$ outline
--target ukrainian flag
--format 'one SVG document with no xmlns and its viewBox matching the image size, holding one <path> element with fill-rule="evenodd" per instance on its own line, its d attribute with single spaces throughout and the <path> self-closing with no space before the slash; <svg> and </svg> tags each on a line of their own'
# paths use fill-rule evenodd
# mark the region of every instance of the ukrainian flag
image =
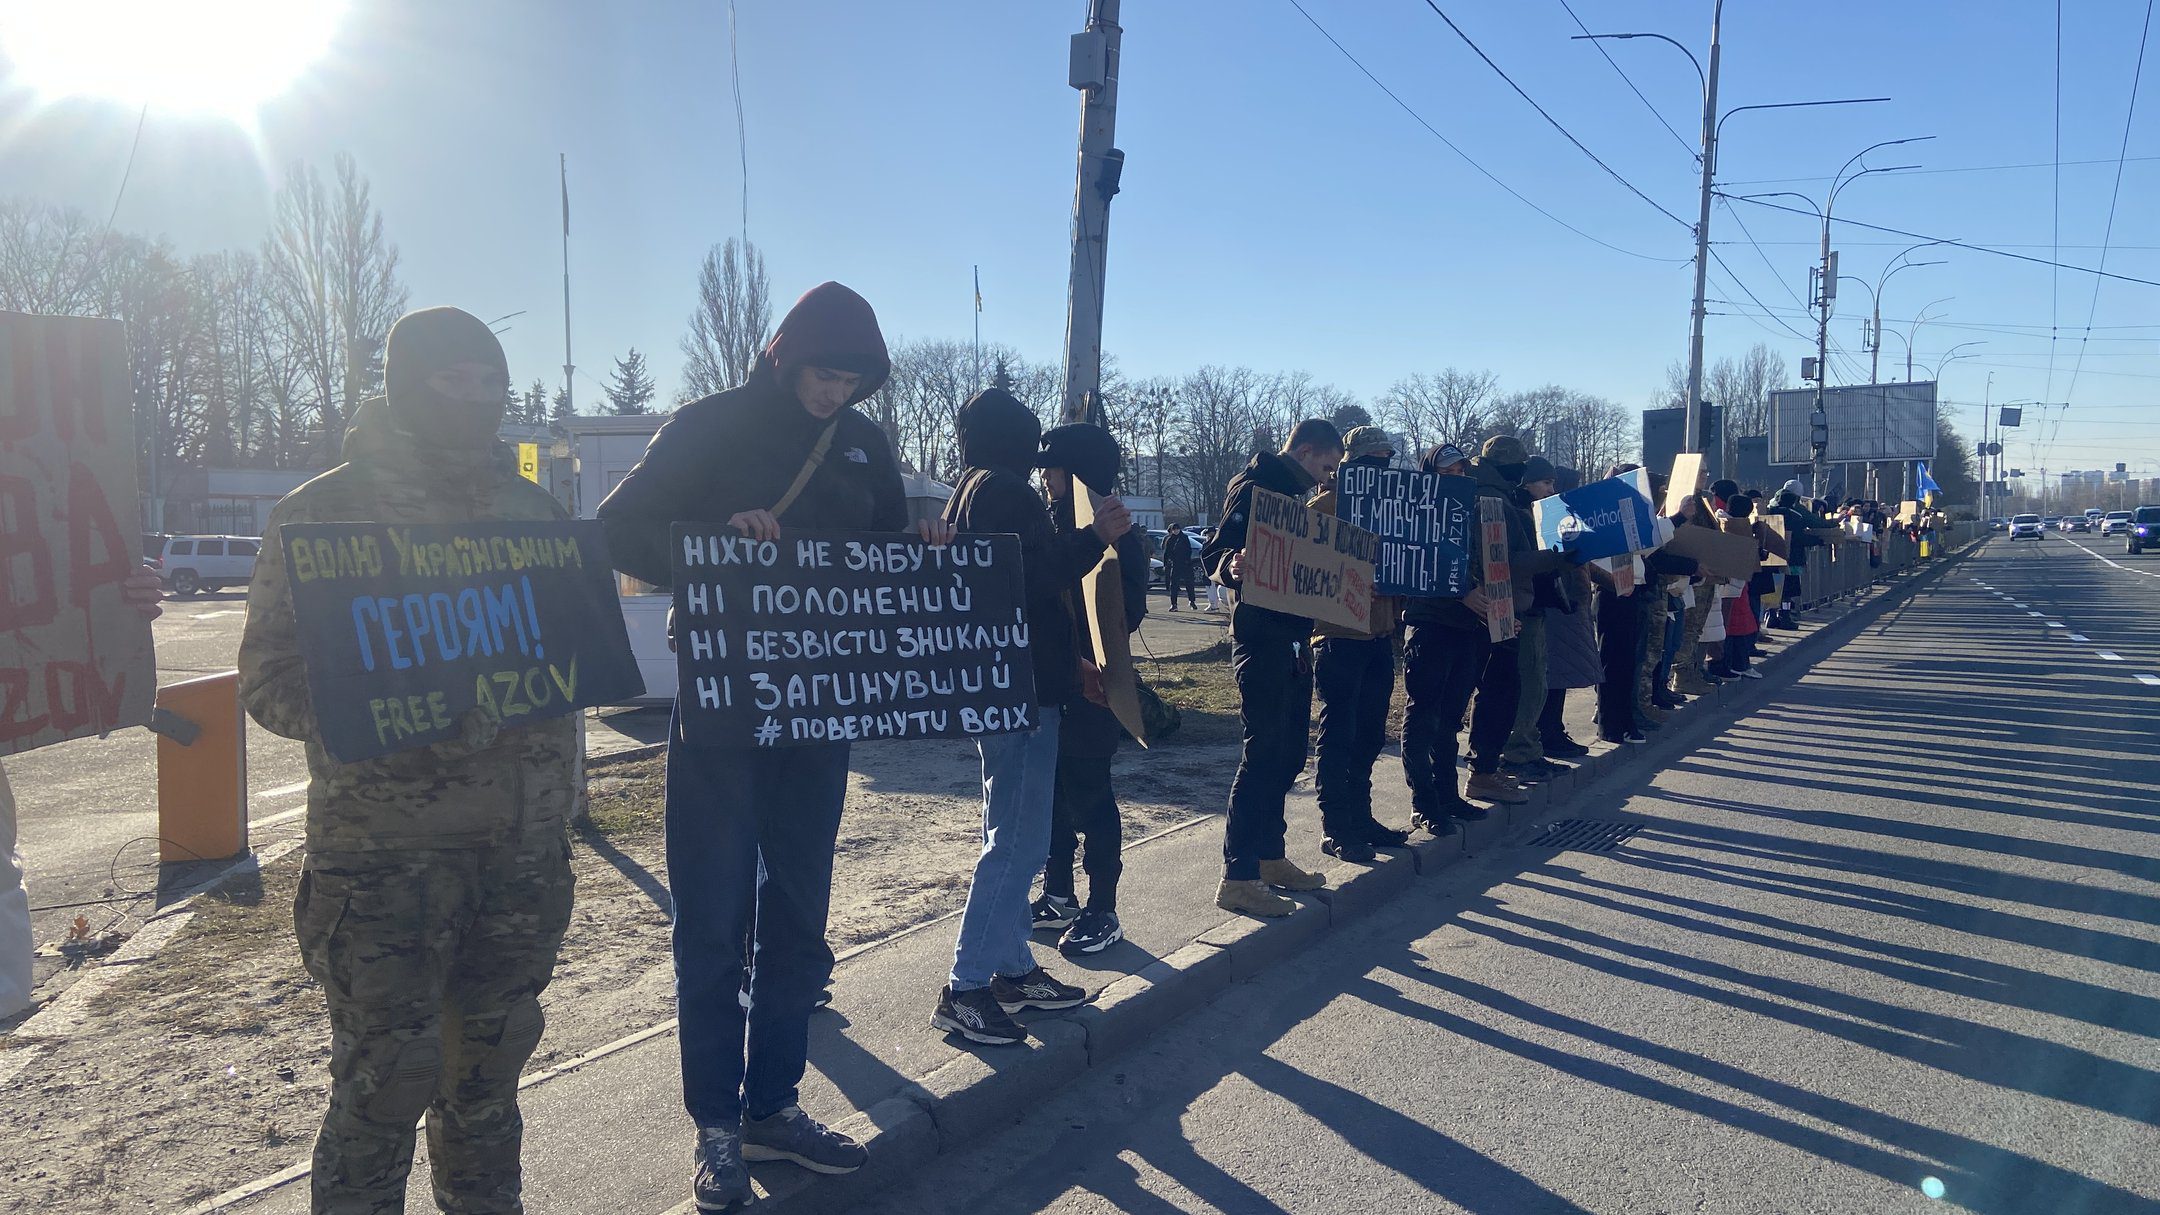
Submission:
<svg viewBox="0 0 2160 1215">
<path fill-rule="evenodd" d="M 1923 502 L 1930 506 L 1934 505 L 1936 497 L 1940 494 L 1940 487 L 1931 476 L 1926 462 L 1916 462 L 1916 482 L 1918 490 L 1921 494 Z"/>
</svg>

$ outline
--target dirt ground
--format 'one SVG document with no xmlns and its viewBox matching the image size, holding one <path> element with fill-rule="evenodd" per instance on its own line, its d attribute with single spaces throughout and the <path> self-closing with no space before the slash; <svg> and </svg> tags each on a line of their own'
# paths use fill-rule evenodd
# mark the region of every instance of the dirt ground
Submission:
<svg viewBox="0 0 2160 1215">
<path fill-rule="evenodd" d="M 178 1211 L 306 1156 L 326 1098 L 329 1037 L 320 988 L 302 972 L 293 946 L 290 911 L 300 867 L 294 854 L 248 885 L 199 900 L 194 918 L 156 957 L 102 994 L 77 1033 L 58 1041 L 0 1037 L 0 1049 L 45 1048 L 8 1087 L 0 1146 L 0 1212 Z M 660 809 L 661 762 L 645 759 L 597 770 L 591 780 L 592 822 L 576 835 L 577 905 L 553 983 L 545 994 L 548 1030 L 530 1070 L 558 1064 L 673 1015 Z M 830 937 L 844 951 L 960 908 L 980 837 L 980 774 L 971 743 L 859 744 L 838 848 Z M 1181 730 L 1150 752 L 1126 745 L 1116 766 L 1128 840 L 1218 808 L 1236 761 L 1237 726 L 1225 646 L 1199 654 L 1141 665 L 1144 677 L 1184 713 Z"/>
</svg>

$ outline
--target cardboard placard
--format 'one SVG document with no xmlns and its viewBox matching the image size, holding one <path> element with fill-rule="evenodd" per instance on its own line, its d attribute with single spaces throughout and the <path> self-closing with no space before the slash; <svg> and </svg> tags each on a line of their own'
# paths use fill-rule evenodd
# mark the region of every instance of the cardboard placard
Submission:
<svg viewBox="0 0 2160 1215">
<path fill-rule="evenodd" d="M 1660 512 L 1663 516 L 1673 517 L 1679 514 L 1686 500 L 1701 489 L 1704 475 L 1704 453 L 1683 452 L 1676 455 L 1665 499 Z"/>
<path fill-rule="evenodd" d="M 150 623 L 125 602 L 120 583 L 142 569 L 128 349 L 125 328 L 119 321 L 0 313 L 0 756 L 149 722 L 157 684 Z"/>
<path fill-rule="evenodd" d="M 1338 472 L 1337 512 L 1340 518 L 1376 534 L 1381 539 L 1374 586 L 1378 594 L 1420 597 L 1459 598 L 1470 588 L 1476 544 L 1476 484 L 1471 478 L 1376 466 L 1364 463 L 1345 463 Z"/>
<path fill-rule="evenodd" d="M 1788 525 L 1785 517 L 1777 514 L 1762 515 L 1761 546 L 1768 550 L 1769 554 L 1780 559 L 1779 564 L 1783 564 L 1791 555 L 1791 543 L 1788 533 Z"/>
<path fill-rule="evenodd" d="M 1333 516 L 1307 507 L 1286 496 L 1254 488 L 1242 568 L 1241 602 L 1361 631 L 1370 631 L 1375 566 L 1381 544 L 1373 532 Z"/>
<path fill-rule="evenodd" d="M 1901 524 L 1915 524 L 1919 519 L 1924 505 L 1917 501 L 1908 500 L 1901 503 L 1896 519 Z"/>
<path fill-rule="evenodd" d="M 1097 666 L 1107 705 L 1130 736 L 1144 748 L 1149 746 L 1126 625 L 1122 563 L 1115 544 L 1106 546 L 1100 562 L 1081 580 L 1082 600 L 1092 644 L 1092 659 Z M 1082 529 L 1094 525 L 1100 496 L 1075 479 L 1076 495 L 1074 501 L 1076 525 Z"/>
<path fill-rule="evenodd" d="M 629 644 L 601 523 L 589 519 L 405 526 L 364 523 L 286 524 L 279 531 L 311 694 L 325 750 L 344 763 L 459 738 L 462 716 L 477 707 L 510 728 L 636 697 L 645 689 Z"/>
<path fill-rule="evenodd" d="M 1616 594 L 1625 595 L 1632 593 L 1638 584 L 1638 569 L 1639 559 L 1631 555 L 1616 557 L 1594 559 L 1594 563 L 1610 576 Z"/>
<path fill-rule="evenodd" d="M 691 743 L 744 748 L 794 746 L 836 741 L 972 737 L 1034 730 L 1038 723 L 1019 537 L 964 534 L 948 547 L 929 547 L 911 533 L 787 531 L 776 541 L 754 541 L 717 526 L 677 523 L 672 532 L 680 728 Z"/>
<path fill-rule="evenodd" d="M 1729 535 L 1716 528 L 1689 524 L 1675 528 L 1672 539 L 1664 546 L 1666 551 L 1695 560 L 1709 573 L 1719 578 L 1747 578 L 1759 567 L 1758 555 L 1759 547 L 1751 535 L 1741 536 Z"/>
<path fill-rule="evenodd" d="M 1505 505 L 1491 498 L 1479 498 L 1481 539 L 1482 588 L 1490 603 L 1487 619 L 1490 640 L 1498 644 L 1515 636 L 1519 628 L 1515 613 Z"/>
</svg>

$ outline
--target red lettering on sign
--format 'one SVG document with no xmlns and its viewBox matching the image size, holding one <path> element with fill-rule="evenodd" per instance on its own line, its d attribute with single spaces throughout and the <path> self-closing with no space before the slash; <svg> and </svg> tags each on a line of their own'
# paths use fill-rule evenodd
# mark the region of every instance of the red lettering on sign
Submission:
<svg viewBox="0 0 2160 1215">
<path fill-rule="evenodd" d="M 38 528 L 39 517 L 36 488 L 26 477 L 0 476 L 0 630 L 9 632 L 49 624 L 55 619 L 58 608 L 51 551 Z"/>
<path fill-rule="evenodd" d="M 0 743 L 11 743 L 41 731 L 47 724 L 46 715 L 30 715 L 30 672 L 22 668 L 0 668 Z"/>
<path fill-rule="evenodd" d="M 1243 574 L 1246 580 L 1266 590 L 1287 593 L 1290 576 L 1290 546 L 1287 536 L 1268 528 L 1254 528 L 1251 533 Z"/>
<path fill-rule="evenodd" d="M 117 583 L 129 576 L 128 557 L 112 509 L 94 475 L 80 463 L 70 464 L 67 497 L 71 604 L 87 608 L 91 589 Z M 104 551 L 102 557 L 92 556 L 92 541 Z"/>
<path fill-rule="evenodd" d="M 55 661 L 47 665 L 45 676 L 47 710 L 54 728 L 67 732 L 84 726 L 101 734 L 112 728 L 118 719 L 126 682 L 125 673 L 116 673 L 112 683 L 108 686 L 94 662 Z"/>
</svg>

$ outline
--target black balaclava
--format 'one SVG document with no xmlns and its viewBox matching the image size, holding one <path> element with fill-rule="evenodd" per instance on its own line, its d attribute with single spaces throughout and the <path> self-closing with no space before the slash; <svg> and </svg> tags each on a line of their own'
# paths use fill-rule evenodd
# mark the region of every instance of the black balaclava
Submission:
<svg viewBox="0 0 2160 1215">
<path fill-rule="evenodd" d="M 385 396 L 392 427 L 418 441 L 426 449 L 468 451 L 484 448 L 495 442 L 508 397 L 489 403 L 461 401 L 442 395 L 427 383 L 432 374 L 460 363 L 478 363 L 500 374 L 507 385 L 507 362 L 498 339 L 483 321 L 455 307 L 435 307 L 407 313 L 392 326 L 385 348 Z"/>
</svg>

